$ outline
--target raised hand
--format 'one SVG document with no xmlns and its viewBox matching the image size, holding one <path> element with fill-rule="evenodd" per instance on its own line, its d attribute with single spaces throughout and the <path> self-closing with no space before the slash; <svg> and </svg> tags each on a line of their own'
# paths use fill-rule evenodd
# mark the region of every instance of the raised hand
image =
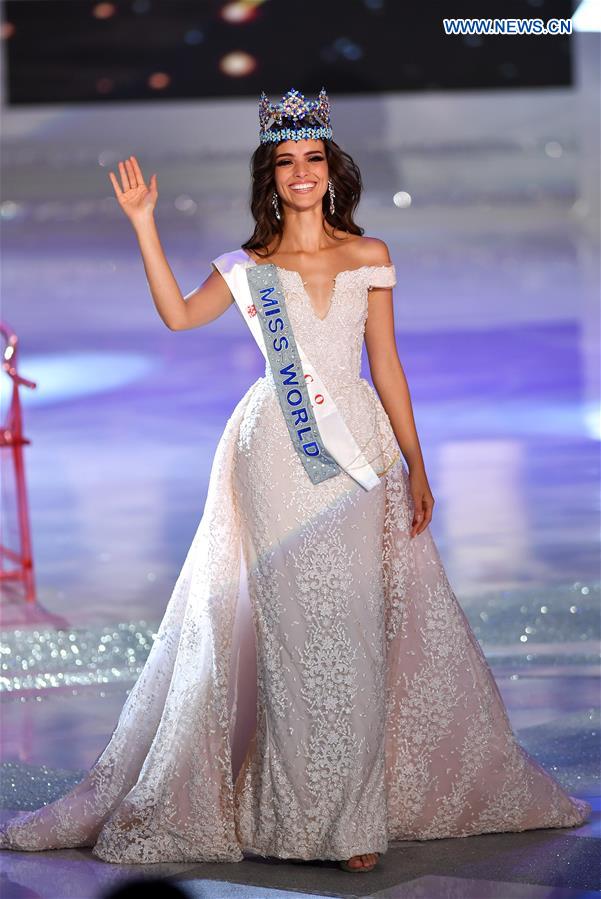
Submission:
<svg viewBox="0 0 601 899">
<path fill-rule="evenodd" d="M 157 175 L 152 175 L 148 187 L 145 183 L 141 169 L 135 157 L 131 155 L 125 162 L 119 161 L 118 165 L 121 178 L 122 185 L 120 186 L 117 178 L 113 172 L 109 172 L 109 176 L 113 185 L 118 202 L 126 215 L 134 225 L 143 219 L 151 216 L 158 198 Z"/>
</svg>

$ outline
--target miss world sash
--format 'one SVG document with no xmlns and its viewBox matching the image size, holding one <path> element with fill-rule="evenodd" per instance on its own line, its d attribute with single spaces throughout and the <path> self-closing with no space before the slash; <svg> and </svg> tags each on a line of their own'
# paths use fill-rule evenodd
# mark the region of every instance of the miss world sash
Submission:
<svg viewBox="0 0 601 899">
<path fill-rule="evenodd" d="M 284 295 L 275 265 L 261 264 L 247 270 L 247 278 L 254 307 L 261 326 L 267 356 L 273 375 L 280 405 L 294 446 L 312 482 L 316 484 L 340 473 L 340 467 L 324 447 L 311 405 L 296 343 L 286 309 Z"/>
<path fill-rule="evenodd" d="M 273 375 L 279 402 L 294 446 L 312 482 L 316 484 L 339 473 L 341 468 L 368 491 L 379 484 L 379 477 L 356 442 L 323 382 L 294 336 L 287 313 L 284 293 L 281 287 L 276 266 L 269 264 L 255 264 L 243 249 L 218 256 L 212 263 L 224 278 L 259 348 L 268 362 Z"/>
</svg>

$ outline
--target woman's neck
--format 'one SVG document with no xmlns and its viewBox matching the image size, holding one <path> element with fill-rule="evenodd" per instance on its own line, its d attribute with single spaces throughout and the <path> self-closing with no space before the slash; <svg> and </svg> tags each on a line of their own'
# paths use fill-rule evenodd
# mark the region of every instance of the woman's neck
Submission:
<svg viewBox="0 0 601 899">
<path fill-rule="evenodd" d="M 332 245 L 334 229 L 324 221 L 323 214 L 320 208 L 308 210 L 298 213 L 293 210 L 287 210 L 285 224 L 281 242 L 278 248 L 278 252 L 284 254 L 311 255 Z"/>
</svg>

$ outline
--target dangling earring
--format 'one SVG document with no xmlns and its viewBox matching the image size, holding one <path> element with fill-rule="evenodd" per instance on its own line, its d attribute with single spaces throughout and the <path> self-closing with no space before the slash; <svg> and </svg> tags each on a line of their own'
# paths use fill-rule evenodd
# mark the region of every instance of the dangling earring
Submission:
<svg viewBox="0 0 601 899">
<path fill-rule="evenodd" d="M 276 219 L 279 220 L 281 219 L 280 210 L 279 212 L 278 195 L 274 189 L 272 197 L 272 203 L 274 210 Z"/>
<path fill-rule="evenodd" d="M 330 197 L 329 212 L 333 216 L 335 212 L 335 193 L 333 184 L 331 178 L 328 181 L 328 189 Z"/>
</svg>

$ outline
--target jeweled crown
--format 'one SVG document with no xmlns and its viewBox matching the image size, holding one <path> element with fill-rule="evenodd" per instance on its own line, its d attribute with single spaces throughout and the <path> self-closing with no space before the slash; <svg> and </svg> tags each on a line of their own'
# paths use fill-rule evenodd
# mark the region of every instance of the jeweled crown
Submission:
<svg viewBox="0 0 601 899">
<path fill-rule="evenodd" d="M 306 99 L 304 95 L 295 89 L 291 89 L 284 95 L 279 103 L 271 104 L 265 92 L 261 92 L 259 104 L 260 142 L 264 143 L 288 140 L 319 139 L 332 138 L 332 131 L 330 117 L 330 103 L 324 86 L 316 99 Z M 300 120 L 305 120 L 303 125 L 298 124 Z"/>
</svg>

